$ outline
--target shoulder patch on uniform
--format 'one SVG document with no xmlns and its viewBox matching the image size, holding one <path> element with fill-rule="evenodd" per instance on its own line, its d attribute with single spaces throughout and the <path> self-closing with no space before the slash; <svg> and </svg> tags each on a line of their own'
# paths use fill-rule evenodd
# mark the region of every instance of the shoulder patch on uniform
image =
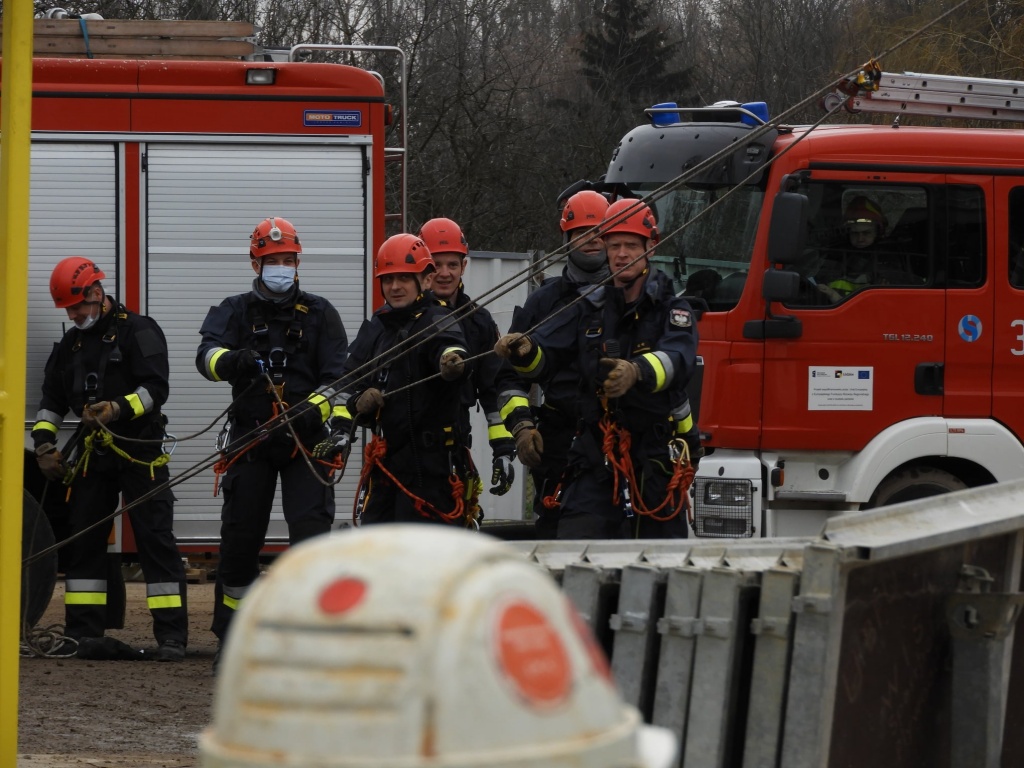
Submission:
<svg viewBox="0 0 1024 768">
<path fill-rule="evenodd" d="M 670 309 L 669 321 L 672 325 L 683 328 L 692 326 L 692 319 L 691 314 L 688 310 L 682 309 Z"/>
</svg>

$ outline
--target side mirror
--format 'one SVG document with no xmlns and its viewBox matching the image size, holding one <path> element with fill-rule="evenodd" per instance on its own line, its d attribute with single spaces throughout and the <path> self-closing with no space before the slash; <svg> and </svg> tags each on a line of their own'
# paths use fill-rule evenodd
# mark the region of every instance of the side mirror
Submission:
<svg viewBox="0 0 1024 768">
<path fill-rule="evenodd" d="M 807 215 L 808 201 L 806 195 L 790 192 L 780 192 L 775 196 L 771 218 L 768 245 L 768 263 L 788 265 L 798 263 L 805 248 L 807 225 Z"/>
<path fill-rule="evenodd" d="M 762 294 L 765 299 L 770 302 L 783 302 L 794 299 L 799 295 L 800 285 L 800 276 L 798 272 L 786 270 L 781 270 L 770 268 L 765 272 L 763 281 Z"/>
</svg>

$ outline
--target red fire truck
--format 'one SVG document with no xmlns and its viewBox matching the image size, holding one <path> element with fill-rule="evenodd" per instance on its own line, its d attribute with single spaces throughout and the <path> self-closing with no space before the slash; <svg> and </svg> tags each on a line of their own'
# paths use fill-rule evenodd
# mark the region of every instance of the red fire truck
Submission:
<svg viewBox="0 0 1024 768">
<path fill-rule="evenodd" d="M 686 180 L 653 197 L 664 240 L 656 257 L 701 311 L 699 326 L 702 375 L 690 400 L 699 403 L 699 426 L 710 455 L 702 460 L 693 489 L 697 535 L 727 537 L 815 534 L 830 515 L 1024 476 L 1024 134 L 1019 130 L 910 126 L 893 124 L 769 128 L 765 105 L 729 102 L 691 111 L 663 105 L 648 111 L 652 122 L 628 133 L 614 153 L 604 182 L 644 196 L 694 169 Z M 854 109 L 1003 120 L 1024 118 L 1024 82 L 878 73 L 848 105 Z M 852 247 L 851 232 L 856 222 L 873 230 L 875 242 L 866 251 Z M 740 148 L 709 163 L 703 162 L 730 147 Z M 678 235 L 665 237 L 704 212 Z"/>
<path fill-rule="evenodd" d="M 372 309 L 371 257 L 385 237 L 385 157 L 403 155 L 384 146 L 391 112 L 380 77 L 368 71 L 334 63 L 38 58 L 34 63 L 30 230 L 27 432 L 34 420 L 43 368 L 52 344 L 62 335 L 66 319 L 48 297 L 48 277 L 55 263 L 69 254 L 91 257 L 108 276 L 105 286 L 131 308 L 154 317 L 166 332 L 170 353 L 170 398 L 165 408 L 170 432 L 181 438 L 208 428 L 229 405 L 230 391 L 202 380 L 193 367 L 199 327 L 209 307 L 249 288 L 248 237 L 257 222 L 270 215 L 285 216 L 295 223 L 303 241 L 301 284 L 335 303 L 351 336 Z M 218 538 L 221 499 L 213 496 L 213 473 L 205 472 L 176 486 L 176 532 L 184 548 L 204 547 Z M 212 455 L 219 424 L 198 438 L 177 443 L 171 476 Z M 274 515 L 269 541 L 288 541 L 280 513 Z M 338 492 L 351 497 L 359 470 L 352 466 Z M 115 547 L 132 550 L 130 536 Z"/>
</svg>

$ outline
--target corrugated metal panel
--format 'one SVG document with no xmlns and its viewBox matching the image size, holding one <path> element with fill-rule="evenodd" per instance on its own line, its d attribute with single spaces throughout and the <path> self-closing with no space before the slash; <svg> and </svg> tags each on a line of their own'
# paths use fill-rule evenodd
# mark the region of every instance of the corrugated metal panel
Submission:
<svg viewBox="0 0 1024 768">
<path fill-rule="evenodd" d="M 199 375 L 194 364 L 199 328 L 209 308 L 231 294 L 247 291 L 254 276 L 248 257 L 249 235 L 260 219 L 273 215 L 289 219 L 297 228 L 303 249 L 299 274 L 302 288 L 331 300 L 341 315 L 351 342 L 366 314 L 366 260 L 367 226 L 363 147 L 354 146 L 323 146 L 150 144 L 145 152 L 148 161 L 146 213 L 148 244 L 148 310 L 167 334 L 171 360 L 171 395 L 166 409 L 170 431 L 180 436 L 197 432 L 211 423 L 230 402 L 227 384 L 213 384 Z M 217 538 L 222 499 L 212 497 L 213 477 L 212 469 L 176 487 L 176 533 L 182 542 Z M 219 426 L 199 439 L 179 444 L 171 466 L 172 476 L 210 456 Z M 337 520 L 348 520 L 360 466 L 358 445 L 342 483 L 336 488 Z M 269 538 L 287 539 L 286 527 L 277 500 Z"/>
<path fill-rule="evenodd" d="M 54 308 L 49 292 L 49 277 L 55 265 L 63 258 L 73 255 L 85 256 L 97 263 L 105 273 L 104 286 L 108 292 L 117 293 L 119 285 L 117 270 L 117 181 L 115 144 L 34 143 L 32 147 L 29 246 L 29 269 L 26 414 L 26 421 L 31 425 L 38 409 L 44 366 L 53 345 L 70 325 L 64 311 Z M 61 436 L 62 441 L 70 435 L 72 429 L 64 429 Z"/>
<path fill-rule="evenodd" d="M 507 332 L 514 307 L 525 302 L 527 294 L 527 285 L 519 275 L 530 265 L 530 256 L 526 253 L 503 253 L 471 251 L 469 263 L 463 281 L 467 294 L 487 307 L 502 334 Z M 478 406 L 471 411 L 471 427 L 474 438 L 472 454 L 485 485 L 480 501 L 486 519 L 523 519 L 524 511 L 526 469 L 516 461 L 515 466 L 516 477 L 513 486 L 505 496 L 496 496 L 489 493 L 492 457 L 487 440 L 487 424 L 485 415 Z"/>
</svg>

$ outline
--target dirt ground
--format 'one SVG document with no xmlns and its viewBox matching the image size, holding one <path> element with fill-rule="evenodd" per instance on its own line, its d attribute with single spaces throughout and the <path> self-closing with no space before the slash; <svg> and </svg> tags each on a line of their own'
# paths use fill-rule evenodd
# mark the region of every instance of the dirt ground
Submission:
<svg viewBox="0 0 1024 768">
<path fill-rule="evenodd" d="M 217 641 L 209 631 L 212 609 L 213 583 L 189 584 L 190 638 L 186 658 L 181 664 L 137 661 L 89 661 L 77 659 L 21 658 L 20 672 L 17 768 L 199 768 L 197 738 L 210 721 L 214 682 L 211 667 Z M 150 614 L 146 608 L 145 584 L 131 581 L 126 585 L 128 598 L 124 630 L 110 630 L 107 634 L 139 648 L 155 650 Z M 63 623 L 64 582 L 58 581 L 54 596 L 39 626 Z"/>
</svg>

